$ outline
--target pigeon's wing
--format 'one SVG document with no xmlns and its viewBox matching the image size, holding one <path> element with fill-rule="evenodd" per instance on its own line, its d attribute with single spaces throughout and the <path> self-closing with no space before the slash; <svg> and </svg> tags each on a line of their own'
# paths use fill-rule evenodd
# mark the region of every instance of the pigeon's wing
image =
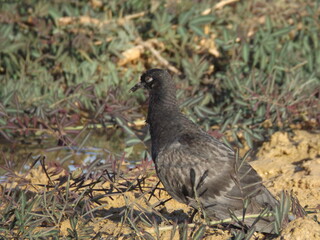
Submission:
<svg viewBox="0 0 320 240">
<path fill-rule="evenodd" d="M 243 200 L 249 197 L 253 198 L 257 209 L 263 208 L 264 202 L 273 201 L 274 198 L 262 184 L 261 179 L 256 172 L 248 163 L 244 162 L 237 164 L 234 151 L 219 141 L 206 134 L 193 132 L 192 134 L 182 134 L 160 151 L 155 161 L 158 175 L 166 190 L 176 199 L 197 208 L 200 202 L 202 208 L 208 211 L 209 215 L 214 215 L 218 218 L 223 218 L 230 215 L 228 209 L 235 211 L 243 208 Z M 260 194 L 262 196 L 257 198 Z"/>
</svg>

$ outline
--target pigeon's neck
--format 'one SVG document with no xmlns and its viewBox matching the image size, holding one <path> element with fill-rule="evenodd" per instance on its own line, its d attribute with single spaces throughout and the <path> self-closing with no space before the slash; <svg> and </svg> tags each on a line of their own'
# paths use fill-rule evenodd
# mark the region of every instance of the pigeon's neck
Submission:
<svg viewBox="0 0 320 240">
<path fill-rule="evenodd" d="M 175 92 L 176 91 L 172 90 L 167 92 L 166 91 L 162 92 L 150 92 L 149 105 L 147 121 L 150 125 L 150 126 L 155 127 L 155 125 L 162 125 L 162 123 L 167 122 L 171 122 L 176 115 L 181 113 L 180 112 L 176 97 Z"/>
<path fill-rule="evenodd" d="M 151 93 L 150 98 L 147 121 L 150 127 L 150 132 L 152 143 L 152 157 L 154 160 L 161 149 L 168 144 L 174 142 L 176 137 L 180 134 L 188 130 L 192 126 L 193 128 L 193 123 L 183 115 L 180 111 L 175 94 L 175 92 L 170 94 L 167 92 L 160 95 L 156 93 Z"/>
</svg>

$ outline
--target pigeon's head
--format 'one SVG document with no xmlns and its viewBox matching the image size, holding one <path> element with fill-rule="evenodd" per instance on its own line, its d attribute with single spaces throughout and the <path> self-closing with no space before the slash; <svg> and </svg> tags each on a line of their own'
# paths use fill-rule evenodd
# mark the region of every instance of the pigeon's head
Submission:
<svg viewBox="0 0 320 240">
<path fill-rule="evenodd" d="M 150 91 L 152 90 L 157 91 L 159 91 L 165 89 L 174 87 L 174 85 L 170 75 L 166 70 L 160 69 L 152 69 L 147 71 L 140 77 L 140 82 L 135 85 L 135 86 L 131 88 L 131 91 L 134 92 L 138 89 L 140 88 L 144 88 Z"/>
</svg>

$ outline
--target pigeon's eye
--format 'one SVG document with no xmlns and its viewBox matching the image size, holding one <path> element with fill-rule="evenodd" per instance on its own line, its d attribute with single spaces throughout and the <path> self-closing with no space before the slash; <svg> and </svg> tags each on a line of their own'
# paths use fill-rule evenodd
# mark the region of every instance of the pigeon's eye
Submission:
<svg viewBox="0 0 320 240">
<path fill-rule="evenodd" d="M 146 77 L 145 81 L 147 82 L 145 83 L 150 83 L 154 80 L 153 79 L 152 77 Z"/>
</svg>

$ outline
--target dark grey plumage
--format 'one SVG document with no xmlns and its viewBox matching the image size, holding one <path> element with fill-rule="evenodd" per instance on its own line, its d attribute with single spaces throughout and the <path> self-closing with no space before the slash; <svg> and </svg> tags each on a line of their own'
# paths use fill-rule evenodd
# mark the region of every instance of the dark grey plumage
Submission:
<svg viewBox="0 0 320 240">
<path fill-rule="evenodd" d="M 263 186 L 261 177 L 257 173 L 247 162 L 237 163 L 234 151 L 218 140 L 203 131 L 195 124 L 180 112 L 177 102 L 175 85 L 167 71 L 159 69 L 152 69 L 141 75 L 141 81 L 131 89 L 134 91 L 141 87 L 148 89 L 150 96 L 147 122 L 150 126 L 150 130 L 152 145 L 152 157 L 156 167 L 157 174 L 169 194 L 175 199 L 198 209 L 200 200 L 201 207 L 211 219 L 224 219 L 230 217 L 229 209 L 241 217 L 243 210 L 243 199 L 251 198 L 247 213 L 259 213 L 266 207 L 272 208 L 278 203 L 270 192 Z M 273 233 L 273 225 L 270 219 L 261 219 L 255 226 L 257 231 Z M 245 223 L 250 226 L 254 220 L 246 220 Z"/>
</svg>

